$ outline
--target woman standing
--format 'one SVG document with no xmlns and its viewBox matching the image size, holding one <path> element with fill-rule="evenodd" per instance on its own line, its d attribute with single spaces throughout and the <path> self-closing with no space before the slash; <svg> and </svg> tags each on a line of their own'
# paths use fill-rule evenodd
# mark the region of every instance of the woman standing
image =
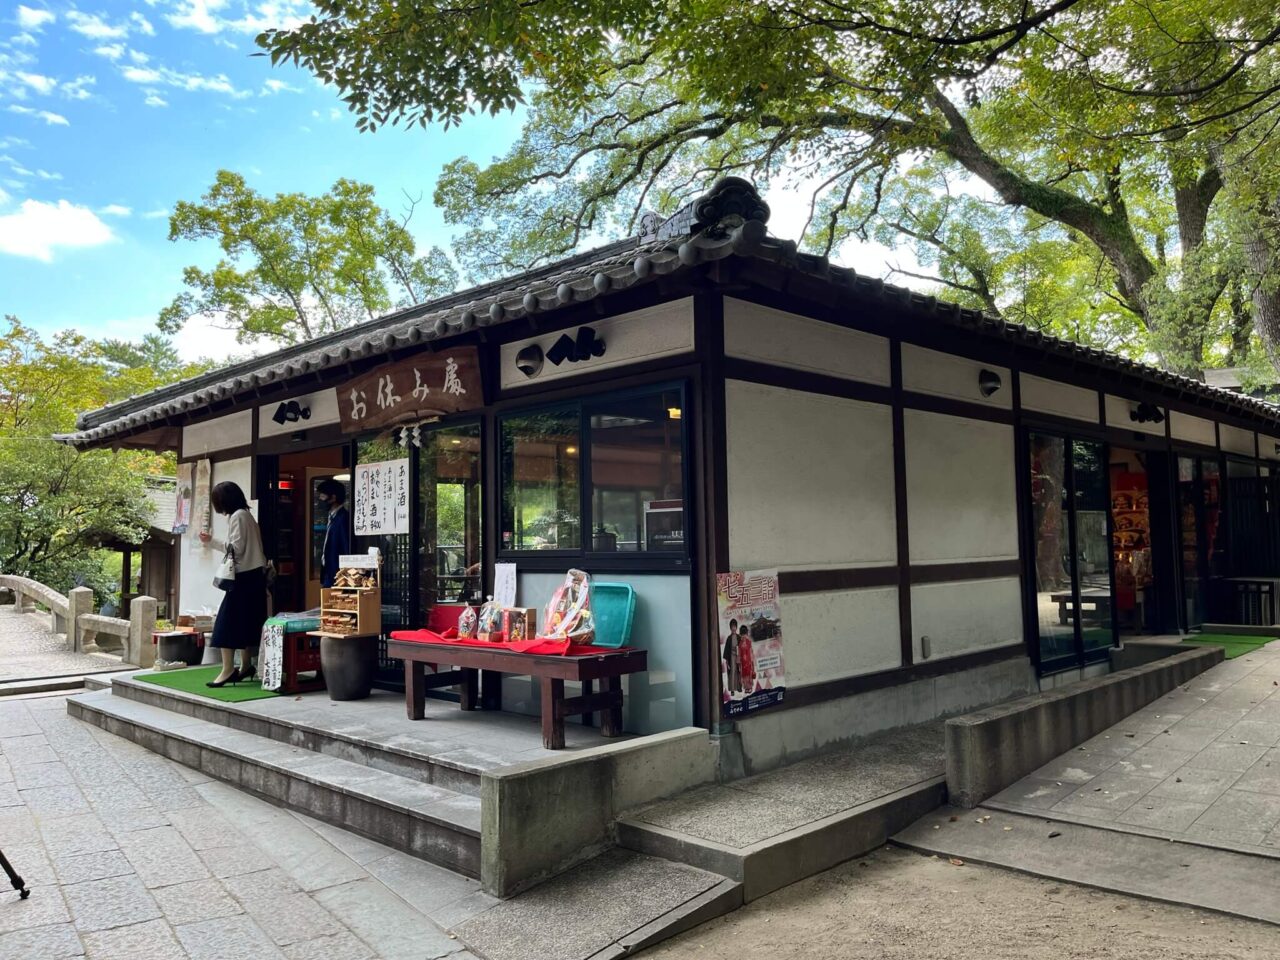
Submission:
<svg viewBox="0 0 1280 960">
<path fill-rule="evenodd" d="M 235 576 L 218 610 L 210 645 L 220 650 L 222 668 L 217 678 L 206 685 L 215 688 L 253 676 L 254 668 L 250 662 L 251 651 L 258 646 L 267 611 L 266 561 L 259 526 L 249 510 L 243 491 L 234 482 L 223 482 L 214 486 L 210 494 L 211 504 L 217 513 L 227 516 L 229 530 L 226 548 L 233 561 Z M 234 656 L 237 649 L 241 652 L 240 669 L 234 667 Z"/>
</svg>

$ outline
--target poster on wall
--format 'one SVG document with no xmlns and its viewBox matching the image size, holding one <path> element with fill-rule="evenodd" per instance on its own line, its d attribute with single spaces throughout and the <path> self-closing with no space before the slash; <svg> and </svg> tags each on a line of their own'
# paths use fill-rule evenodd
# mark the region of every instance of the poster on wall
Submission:
<svg viewBox="0 0 1280 960">
<path fill-rule="evenodd" d="M 355 536 L 374 536 L 409 533 L 409 459 L 405 459 L 356 465 L 353 476 L 353 527 Z"/>
<path fill-rule="evenodd" d="M 778 580 L 777 571 L 754 571 L 717 574 L 717 604 L 719 619 L 719 651 L 722 674 L 723 716 L 728 717 L 740 716 L 782 702 L 785 690 L 785 679 Z"/>
<path fill-rule="evenodd" d="M 174 520 L 171 532 L 175 534 L 182 534 L 186 532 L 191 522 L 192 508 L 194 493 L 194 463 L 188 462 L 178 465 L 176 490 Z"/>
<path fill-rule="evenodd" d="M 207 541 L 211 537 L 213 514 L 210 495 L 211 489 L 211 460 L 203 459 L 196 463 L 193 501 L 192 508 L 193 519 L 201 541 Z"/>
</svg>

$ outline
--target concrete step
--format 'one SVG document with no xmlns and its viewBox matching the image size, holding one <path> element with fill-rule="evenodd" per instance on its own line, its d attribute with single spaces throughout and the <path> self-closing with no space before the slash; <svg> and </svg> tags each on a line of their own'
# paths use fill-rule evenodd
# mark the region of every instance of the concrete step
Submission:
<svg viewBox="0 0 1280 960">
<path fill-rule="evenodd" d="M 554 958 L 558 960 L 619 960 L 739 908 L 743 902 L 741 883 L 686 865 L 614 848 L 516 897 L 499 902 L 451 928 L 475 955 L 502 960 Z"/>
<path fill-rule="evenodd" d="M 1270 625 L 1213 624 L 1205 623 L 1200 628 L 1200 632 L 1204 634 L 1213 634 L 1258 637 L 1280 637 L 1280 624 Z M 1195 633 L 1190 637 L 1195 638 Z"/>
<path fill-rule="evenodd" d="M 892 837 L 894 844 L 922 852 L 1126 894 L 1280 925 L 1280 864 L 1265 857 L 1069 823 L 1058 822 L 981 807 L 971 810 L 943 806 Z"/>
<path fill-rule="evenodd" d="M 92 674 L 72 674 L 60 676 L 10 680 L 0 682 L 0 696 L 24 696 L 34 694 L 43 694 L 83 689 L 102 689 L 109 688 L 112 678 L 116 673 L 107 672 Z"/>
<path fill-rule="evenodd" d="M 440 787 L 453 792 L 479 797 L 482 766 L 462 759 L 446 758 L 432 753 L 432 744 L 410 737 L 399 738 L 394 742 L 362 736 L 357 724 L 348 724 L 348 729 L 333 729 L 334 724 L 325 727 L 295 716 L 275 716 L 269 713 L 270 701 L 254 701 L 246 704 L 226 703 L 141 681 L 129 674 L 116 677 L 110 688 L 115 696 L 256 735 L 277 742 L 287 744 Z"/>
<path fill-rule="evenodd" d="M 280 743 L 264 736 L 101 691 L 77 695 L 68 700 L 69 714 L 199 771 L 303 813 L 471 877 L 480 876 L 480 798 L 336 757 L 323 755 L 305 747 Z"/>
<path fill-rule="evenodd" d="M 741 884 L 743 902 L 748 902 L 881 846 L 891 836 L 945 801 L 945 776 L 935 776 L 832 814 L 803 822 L 783 832 L 748 843 L 725 842 L 704 835 L 712 830 L 657 825 L 649 819 L 666 819 L 670 822 L 706 822 L 706 818 L 769 817 L 769 805 L 745 801 L 740 809 L 733 809 L 732 785 L 698 791 L 692 801 L 685 797 L 646 808 L 616 822 L 618 843 L 625 848 L 714 872 Z M 678 813 L 670 818 L 652 815 L 661 808 Z"/>
</svg>

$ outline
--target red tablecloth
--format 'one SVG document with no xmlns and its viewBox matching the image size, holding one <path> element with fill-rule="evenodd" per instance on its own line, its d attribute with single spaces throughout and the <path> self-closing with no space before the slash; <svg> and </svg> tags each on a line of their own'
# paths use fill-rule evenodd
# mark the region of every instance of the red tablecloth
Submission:
<svg viewBox="0 0 1280 960">
<path fill-rule="evenodd" d="M 459 639 L 453 629 L 442 634 L 426 629 L 409 631 L 394 631 L 390 633 L 391 639 L 410 642 L 473 646 L 528 654 L 581 656 L 616 652 L 615 648 L 573 644 L 566 640 L 536 638 L 512 643 L 487 641 L 474 638 Z"/>
</svg>

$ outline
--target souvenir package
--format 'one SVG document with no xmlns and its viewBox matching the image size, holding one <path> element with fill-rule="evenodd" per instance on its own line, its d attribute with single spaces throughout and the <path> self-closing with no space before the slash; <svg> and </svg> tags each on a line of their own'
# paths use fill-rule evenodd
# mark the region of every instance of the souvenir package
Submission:
<svg viewBox="0 0 1280 960">
<path fill-rule="evenodd" d="M 478 617 L 475 608 L 466 605 L 459 616 L 457 627 L 457 635 L 459 639 L 468 639 L 476 637 Z"/>
<path fill-rule="evenodd" d="M 491 594 L 485 603 L 481 606 L 478 617 L 478 639 L 485 641 L 499 641 L 503 625 L 503 609 L 500 604 L 494 601 Z"/>
<path fill-rule="evenodd" d="M 532 639 L 536 636 L 536 608 L 504 608 L 503 613 L 503 631 L 507 642 L 515 642 Z"/>
<path fill-rule="evenodd" d="M 569 640 L 574 643 L 590 644 L 594 635 L 594 626 L 590 606 L 590 576 L 583 571 L 572 569 L 567 572 L 564 582 L 555 591 L 545 609 L 541 636 L 550 639 Z"/>
</svg>

